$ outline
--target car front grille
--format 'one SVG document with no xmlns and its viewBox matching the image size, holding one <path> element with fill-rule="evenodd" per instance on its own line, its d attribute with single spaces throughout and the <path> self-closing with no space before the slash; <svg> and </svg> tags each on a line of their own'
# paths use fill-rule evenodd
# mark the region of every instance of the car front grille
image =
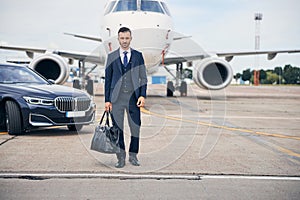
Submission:
<svg viewBox="0 0 300 200">
<path fill-rule="evenodd" d="M 91 102 L 91 100 L 87 97 L 76 97 L 78 98 L 70 97 L 56 97 L 54 101 L 55 106 L 60 112 L 75 111 L 86 111 L 90 108 Z"/>
</svg>

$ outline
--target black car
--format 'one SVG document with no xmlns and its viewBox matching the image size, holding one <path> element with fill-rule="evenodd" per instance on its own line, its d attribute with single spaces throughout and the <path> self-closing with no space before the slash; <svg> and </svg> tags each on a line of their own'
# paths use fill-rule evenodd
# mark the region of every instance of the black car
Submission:
<svg viewBox="0 0 300 200">
<path fill-rule="evenodd" d="M 83 91 L 69 87 L 60 85 L 56 85 L 45 79 L 36 72 L 28 67 L 11 64 L 0 64 L 0 130 L 6 131 L 10 134 L 17 135 L 26 132 L 35 127 L 66 126 L 72 131 L 79 130 L 84 126 L 94 122 L 96 107 L 90 95 Z"/>
</svg>

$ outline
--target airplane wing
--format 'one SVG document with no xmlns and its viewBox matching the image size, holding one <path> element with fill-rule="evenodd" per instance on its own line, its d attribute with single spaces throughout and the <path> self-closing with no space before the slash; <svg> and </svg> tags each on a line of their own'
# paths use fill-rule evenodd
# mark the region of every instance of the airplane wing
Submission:
<svg viewBox="0 0 300 200">
<path fill-rule="evenodd" d="M 257 55 L 267 54 L 267 59 L 270 60 L 274 59 L 277 55 L 278 54 L 287 53 L 291 54 L 292 53 L 300 53 L 300 50 L 279 50 L 277 51 L 273 50 L 271 51 L 250 51 L 230 52 L 219 52 L 211 53 L 209 54 L 215 55 L 219 57 L 225 57 L 225 59 L 228 63 L 229 62 L 235 57 L 233 56 L 238 56 Z M 166 56 L 163 64 L 168 65 L 175 64 L 181 62 L 188 62 L 192 61 L 199 60 L 206 58 L 208 54 L 207 53 L 199 52 L 199 54 L 195 53 L 192 54 L 194 55 L 180 55 L 180 54 L 177 56 Z"/>
<path fill-rule="evenodd" d="M 4 45 L 0 44 L 0 49 L 13 50 L 19 51 L 23 51 L 26 52 L 27 56 L 31 58 L 33 58 L 34 53 L 44 53 L 48 50 L 45 49 L 32 47 L 26 47 L 16 46 Z"/>
<path fill-rule="evenodd" d="M 41 53 L 45 53 L 46 51 L 46 49 L 39 48 L 29 47 L 13 46 L 5 45 L 1 45 L 0 43 L 0 49 L 14 50 L 19 51 L 25 51 L 32 52 Z"/>
<path fill-rule="evenodd" d="M 167 57 L 165 58 L 163 63 L 162 64 L 166 65 L 170 65 L 179 63 L 192 61 L 196 60 L 200 60 L 206 57 L 203 55 L 192 55 L 190 56 L 185 56 L 171 57 Z"/>
<path fill-rule="evenodd" d="M 86 62 L 94 63 L 98 63 L 99 65 L 99 63 L 103 64 L 103 61 L 101 61 L 100 57 L 96 55 L 91 55 L 91 53 L 81 53 L 83 52 L 78 53 L 74 52 L 60 51 L 53 51 L 53 53 L 61 56 L 66 58 L 78 60 L 84 60 Z"/>
<path fill-rule="evenodd" d="M 83 60 L 86 62 L 94 63 L 103 64 L 99 56 L 95 55 L 90 54 L 92 53 L 82 52 L 78 52 L 64 51 L 58 50 L 50 51 L 44 48 L 28 47 L 19 46 L 3 45 L 0 44 L 0 49 L 13 50 L 17 51 L 21 51 L 26 52 L 26 55 L 31 58 L 32 58 L 34 57 L 34 53 L 39 53 L 43 54 L 49 52 L 47 53 L 51 53 L 59 55 L 63 57 L 75 60 Z"/>
<path fill-rule="evenodd" d="M 234 56 L 238 56 L 253 55 L 267 54 L 268 61 L 269 60 L 271 60 L 275 58 L 277 54 L 282 53 L 300 53 L 300 50 L 280 50 L 276 51 L 272 50 L 273 51 L 253 51 L 235 52 L 224 52 L 214 53 L 218 56 L 221 57 L 225 57 L 225 60 L 229 62 L 233 59 Z"/>
<path fill-rule="evenodd" d="M 246 51 L 224 52 L 215 52 L 205 51 L 199 44 L 192 40 L 191 36 L 186 36 L 182 34 L 177 32 L 173 32 L 174 36 L 173 42 L 170 48 L 169 52 L 165 57 L 164 64 L 168 65 L 169 64 L 175 64 L 179 62 L 186 62 L 203 59 L 212 56 L 225 57 L 226 62 L 230 62 L 235 56 L 255 55 L 266 54 L 269 61 L 275 58 L 277 54 L 286 53 L 300 53 L 300 49 L 282 50 L 272 50 Z"/>
</svg>

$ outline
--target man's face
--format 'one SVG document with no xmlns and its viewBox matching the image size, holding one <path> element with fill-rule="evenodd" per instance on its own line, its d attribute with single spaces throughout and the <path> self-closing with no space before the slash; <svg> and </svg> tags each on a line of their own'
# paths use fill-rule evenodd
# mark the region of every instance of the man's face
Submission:
<svg viewBox="0 0 300 200">
<path fill-rule="evenodd" d="M 120 32 L 118 35 L 118 40 L 120 45 L 123 50 L 128 50 L 130 46 L 130 43 L 132 39 L 130 32 Z"/>
</svg>

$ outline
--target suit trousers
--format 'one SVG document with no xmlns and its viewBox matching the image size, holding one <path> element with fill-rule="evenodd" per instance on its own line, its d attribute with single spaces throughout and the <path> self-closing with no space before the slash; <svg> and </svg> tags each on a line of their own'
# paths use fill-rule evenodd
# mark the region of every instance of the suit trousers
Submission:
<svg viewBox="0 0 300 200">
<path fill-rule="evenodd" d="M 129 153 L 132 153 L 137 154 L 139 150 L 139 141 L 140 133 L 141 119 L 140 108 L 136 106 L 137 100 L 137 99 L 134 93 L 135 92 L 123 92 L 121 91 L 116 102 L 112 104 L 112 113 L 114 120 L 115 123 L 121 130 L 120 138 L 119 139 L 121 151 L 125 154 L 124 129 L 124 115 L 126 110 L 128 121 L 128 122 L 131 134 L 131 138 L 130 142 Z"/>
</svg>

